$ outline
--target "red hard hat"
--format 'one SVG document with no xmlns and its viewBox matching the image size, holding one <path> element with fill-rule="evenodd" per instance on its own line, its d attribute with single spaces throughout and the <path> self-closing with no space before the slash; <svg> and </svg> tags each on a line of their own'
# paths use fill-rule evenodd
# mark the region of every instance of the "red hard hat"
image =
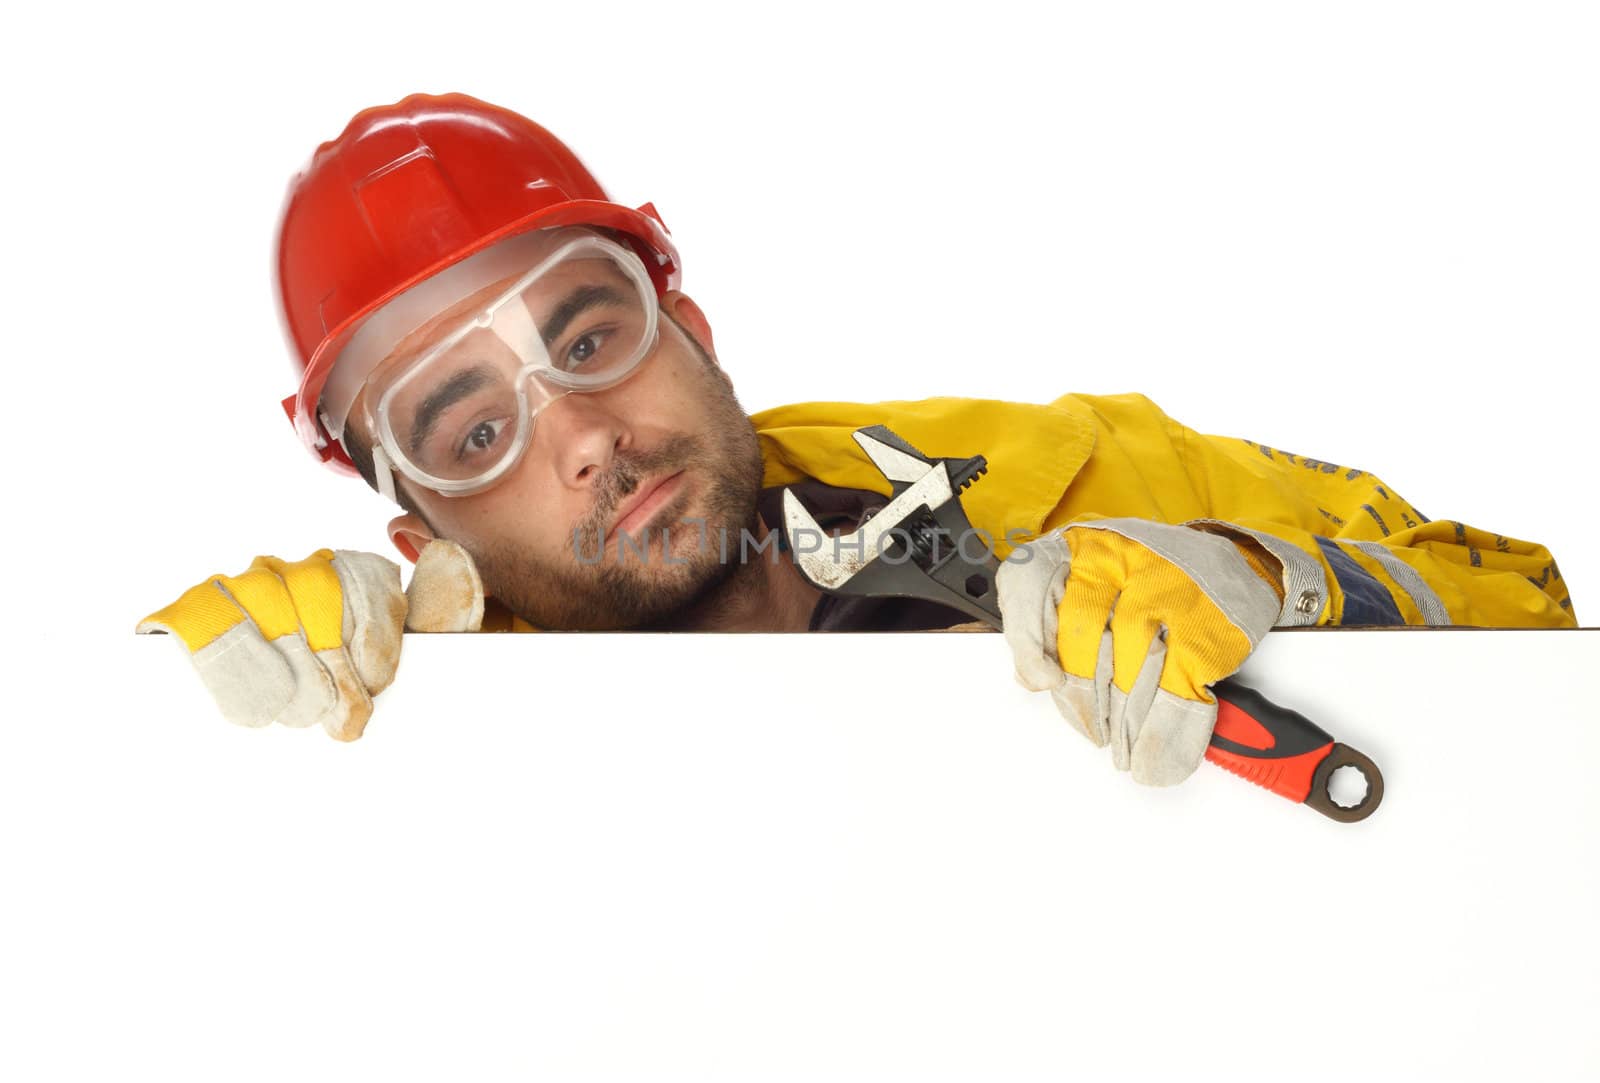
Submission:
<svg viewBox="0 0 1600 1083">
<path fill-rule="evenodd" d="M 658 214 L 649 203 L 636 210 L 614 202 L 568 147 L 539 125 L 515 113 L 461 94 L 419 95 L 357 114 L 338 138 L 319 147 L 307 167 L 291 183 L 279 226 L 276 287 L 285 329 L 301 379 L 299 390 L 282 403 L 302 440 L 322 459 L 353 473 L 346 452 L 329 436 L 316 416 L 318 397 L 341 350 L 363 321 L 398 293 L 500 240 L 534 229 L 574 225 L 602 227 L 619 233 L 640 255 L 659 295 L 678 286 L 679 256 Z"/>
</svg>

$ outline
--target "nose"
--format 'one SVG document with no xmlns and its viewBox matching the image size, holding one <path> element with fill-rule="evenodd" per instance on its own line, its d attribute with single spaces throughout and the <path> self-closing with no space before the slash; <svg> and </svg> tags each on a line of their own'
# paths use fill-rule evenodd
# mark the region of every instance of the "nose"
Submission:
<svg viewBox="0 0 1600 1083">
<path fill-rule="evenodd" d="M 592 488 L 595 479 L 609 469 L 616 452 L 632 443 L 632 435 L 626 423 L 607 407 L 603 393 L 567 393 L 548 403 L 535 419 L 532 440 L 535 448 L 542 446 L 553 462 L 561 483 L 574 488 Z"/>
</svg>

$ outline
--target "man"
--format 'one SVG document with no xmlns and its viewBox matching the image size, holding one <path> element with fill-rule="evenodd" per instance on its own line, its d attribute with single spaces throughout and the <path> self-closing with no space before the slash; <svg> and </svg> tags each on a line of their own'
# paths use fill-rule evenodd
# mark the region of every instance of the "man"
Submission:
<svg viewBox="0 0 1600 1083">
<path fill-rule="evenodd" d="M 885 482 L 850 439 L 856 429 L 881 423 L 930 456 L 986 456 L 990 472 L 962 503 L 1005 560 L 996 587 L 1019 680 L 1053 695 L 1064 716 L 1142 783 L 1170 784 L 1189 776 L 1204 754 L 1217 713 L 1208 686 L 1236 671 L 1269 628 L 1286 625 L 1443 624 L 1574 627 L 1572 605 L 1550 554 L 1538 545 L 1426 517 L 1368 472 L 1184 428 L 1141 395 L 1065 396 L 1045 406 L 959 398 L 876 404 L 809 402 L 746 416 L 716 355 L 709 319 L 679 287 L 680 256 L 653 208 L 615 205 L 566 146 L 527 118 L 461 95 L 419 96 L 359 114 L 294 182 L 279 231 L 279 301 L 303 375 L 286 407 L 302 439 L 327 462 L 356 473 L 403 508 L 388 533 L 417 569 L 403 595 L 396 566 L 371 554 L 323 551 L 295 564 L 263 556 L 244 575 L 211 577 L 138 626 L 180 635 L 227 717 L 248 724 L 324 725 L 336 738 L 358 737 L 398 661 L 401 630 L 662 628 L 760 631 L 943 628 L 966 621 L 963 613 L 925 601 L 824 597 L 776 545 L 780 490 L 791 485 L 826 530 L 850 529 L 885 502 Z"/>
</svg>

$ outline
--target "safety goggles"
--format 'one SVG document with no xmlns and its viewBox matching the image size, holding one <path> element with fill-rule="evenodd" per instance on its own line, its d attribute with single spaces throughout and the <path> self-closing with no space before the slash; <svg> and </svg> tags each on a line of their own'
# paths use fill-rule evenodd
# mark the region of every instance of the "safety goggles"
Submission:
<svg viewBox="0 0 1600 1083">
<path fill-rule="evenodd" d="M 464 496 L 490 487 L 515 466 L 527 449 L 538 413 L 565 394 L 610 388 L 633 374 L 658 343 L 656 294 L 642 262 L 632 250 L 586 229 L 564 229 L 499 245 L 398 297 L 370 319 L 340 357 L 323 395 L 323 417 L 331 432 L 341 435 L 354 401 L 361 396 L 366 424 L 375 439 L 372 455 L 380 492 L 394 500 L 393 470 L 444 496 Z"/>
</svg>

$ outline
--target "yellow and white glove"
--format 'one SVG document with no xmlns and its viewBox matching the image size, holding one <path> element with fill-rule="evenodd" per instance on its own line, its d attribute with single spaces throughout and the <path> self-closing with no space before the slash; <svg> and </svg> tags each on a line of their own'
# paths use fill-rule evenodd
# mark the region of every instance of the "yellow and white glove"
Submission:
<svg viewBox="0 0 1600 1083">
<path fill-rule="evenodd" d="M 434 540 L 422 551 L 408 589 L 402 594 L 398 565 L 373 553 L 323 549 L 296 563 L 261 555 L 240 576 L 212 576 L 137 624 L 137 633 L 169 632 L 183 641 L 200 676 L 226 718 L 243 726 L 261 727 L 276 721 L 295 728 L 320 724 L 334 738 L 350 742 L 361 735 L 372 711 L 372 697 L 390 684 L 398 664 L 403 631 L 476 631 L 483 620 L 483 588 L 470 556 L 454 542 Z"/>
<path fill-rule="evenodd" d="M 1097 746 L 1111 745 L 1114 765 L 1144 784 L 1169 785 L 1187 779 L 1204 757 L 1218 712 L 1208 686 L 1236 672 L 1279 617 L 1284 597 L 1275 558 L 1263 549 L 1244 549 L 1224 536 L 1150 520 L 1121 518 L 1076 523 L 1021 546 L 1001 566 L 996 579 L 997 599 L 1019 682 L 1032 690 L 1050 690 L 1061 713 Z"/>
</svg>

